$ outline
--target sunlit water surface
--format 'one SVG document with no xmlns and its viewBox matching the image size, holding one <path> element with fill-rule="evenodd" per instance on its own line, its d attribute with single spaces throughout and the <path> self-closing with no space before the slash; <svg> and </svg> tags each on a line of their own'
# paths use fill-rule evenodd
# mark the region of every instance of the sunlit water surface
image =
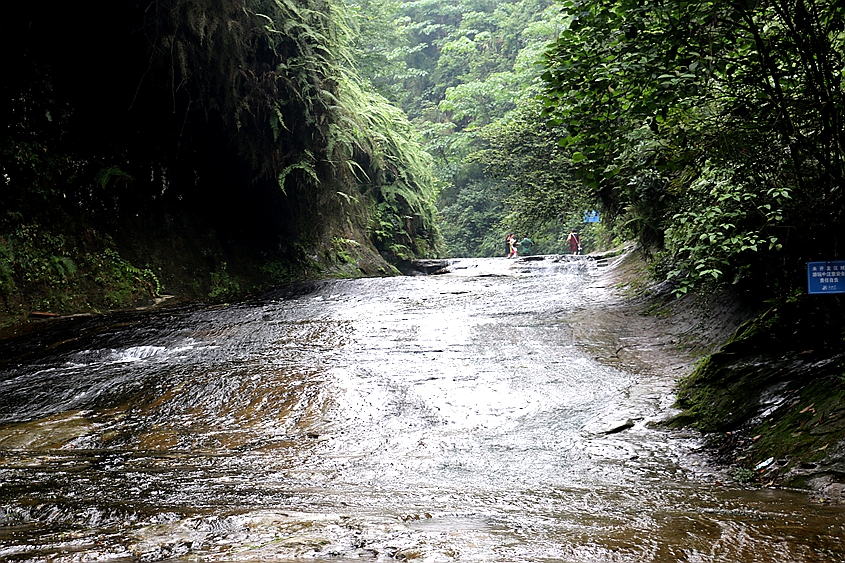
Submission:
<svg viewBox="0 0 845 563">
<path fill-rule="evenodd" d="M 516 562 L 842 562 L 843 509 L 811 504 L 804 492 L 742 489 L 705 465 L 695 436 L 665 430 L 655 423 L 672 413 L 671 379 L 648 370 L 609 366 L 595 360 L 570 329 L 572 314 L 601 310 L 608 298 L 596 263 L 548 258 L 542 261 L 466 260 L 455 263 L 446 275 L 324 282 L 282 290 L 263 299 L 244 304 L 60 321 L 53 332 L 4 345 L 0 374 L 0 561 L 168 560 L 453 561 Z M 630 420 L 635 424 L 622 432 L 605 433 Z"/>
</svg>

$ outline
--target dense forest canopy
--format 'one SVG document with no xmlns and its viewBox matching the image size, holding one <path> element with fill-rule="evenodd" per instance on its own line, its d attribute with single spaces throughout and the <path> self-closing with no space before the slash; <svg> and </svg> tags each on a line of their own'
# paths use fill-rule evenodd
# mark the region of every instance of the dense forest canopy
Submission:
<svg viewBox="0 0 845 563">
<path fill-rule="evenodd" d="M 680 293 L 711 280 L 765 289 L 766 294 L 787 295 L 802 288 L 805 261 L 841 258 L 842 222 L 843 3 L 831 0 L 784 0 L 752 3 L 691 1 L 591 0 L 488 2 L 481 0 L 352 2 L 357 24 L 361 71 L 383 94 L 403 108 L 424 135 L 442 185 L 439 200 L 442 228 L 449 252 L 458 255 L 497 255 L 503 233 L 515 229 L 543 240 L 542 251 L 561 251 L 554 236 L 579 223 L 583 209 L 600 209 L 607 229 L 587 236 L 637 237 L 659 260 L 659 273 L 674 279 Z"/>
<path fill-rule="evenodd" d="M 540 92 L 541 57 L 545 48 L 565 28 L 566 16 L 552 0 L 489 1 L 485 0 L 414 1 L 348 0 L 355 16 L 352 26 L 358 30 L 357 50 L 361 72 L 380 92 L 400 106 L 424 135 L 426 148 L 435 159 L 436 174 L 441 184 L 438 204 L 447 253 L 454 256 L 501 256 L 504 234 L 514 230 L 535 240 L 539 252 L 560 252 L 569 226 L 580 226 L 584 209 L 592 209 L 595 203 L 588 192 L 573 187 L 557 141 L 564 133 L 541 118 L 537 98 Z M 573 189 L 554 190 L 565 184 Z M 555 198 L 543 197 L 554 191 Z"/>
<path fill-rule="evenodd" d="M 660 254 L 667 275 L 678 280 L 680 293 L 708 280 L 742 284 L 761 295 L 789 295 L 805 288 L 805 261 L 841 259 L 843 250 L 843 153 L 845 102 L 842 95 L 845 3 L 829 0 L 718 1 L 653 2 L 637 0 L 568 0 L 561 3 L 570 20 L 566 29 L 547 54 L 545 116 L 567 130 L 563 140 L 578 182 L 602 200 L 604 208 Z"/>
</svg>

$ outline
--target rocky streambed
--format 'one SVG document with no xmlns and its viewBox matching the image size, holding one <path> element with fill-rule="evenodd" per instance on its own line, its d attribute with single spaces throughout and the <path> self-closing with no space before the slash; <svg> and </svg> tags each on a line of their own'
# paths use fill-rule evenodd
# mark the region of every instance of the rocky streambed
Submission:
<svg viewBox="0 0 845 563">
<path fill-rule="evenodd" d="M 0 343 L 0 557 L 12 561 L 144 560 L 301 561 L 393 561 L 704 562 L 842 561 L 843 508 L 814 502 L 805 491 L 741 484 L 713 460 L 699 431 L 667 426 L 681 411 L 674 407 L 676 383 L 712 344 L 692 336 L 703 319 L 684 305 L 683 318 L 662 313 L 672 303 L 639 296 L 639 263 L 627 255 L 576 258 L 552 256 L 531 260 L 482 259 L 454 261 L 439 275 L 328 281 L 296 285 L 240 304 L 170 308 L 116 316 L 49 321 L 52 328 Z"/>
</svg>

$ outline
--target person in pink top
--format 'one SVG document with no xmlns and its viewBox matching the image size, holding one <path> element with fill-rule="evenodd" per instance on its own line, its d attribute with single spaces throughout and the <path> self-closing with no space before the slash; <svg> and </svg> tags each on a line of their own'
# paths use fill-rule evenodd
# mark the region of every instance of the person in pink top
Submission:
<svg viewBox="0 0 845 563">
<path fill-rule="evenodd" d="M 509 233 L 506 239 L 507 249 L 507 258 L 513 258 L 517 257 L 517 246 L 516 237 L 514 233 Z"/>
</svg>

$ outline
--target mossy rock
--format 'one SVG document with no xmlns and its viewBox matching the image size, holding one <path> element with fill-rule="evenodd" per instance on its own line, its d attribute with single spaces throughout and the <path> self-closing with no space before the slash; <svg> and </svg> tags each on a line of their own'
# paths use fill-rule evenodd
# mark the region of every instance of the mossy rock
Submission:
<svg viewBox="0 0 845 563">
<path fill-rule="evenodd" d="M 684 411 L 671 422 L 672 426 L 691 426 L 721 437 L 714 441 L 725 460 L 738 461 L 747 469 L 773 457 L 778 463 L 758 473 L 772 480 L 798 467 L 813 468 L 837 463 L 829 457 L 845 437 L 845 326 L 841 299 L 811 299 L 806 296 L 774 307 L 756 319 L 742 326 L 720 350 L 703 361 L 694 372 L 679 384 L 677 405 Z M 789 478 L 789 484 L 801 484 L 799 471 Z"/>
</svg>

